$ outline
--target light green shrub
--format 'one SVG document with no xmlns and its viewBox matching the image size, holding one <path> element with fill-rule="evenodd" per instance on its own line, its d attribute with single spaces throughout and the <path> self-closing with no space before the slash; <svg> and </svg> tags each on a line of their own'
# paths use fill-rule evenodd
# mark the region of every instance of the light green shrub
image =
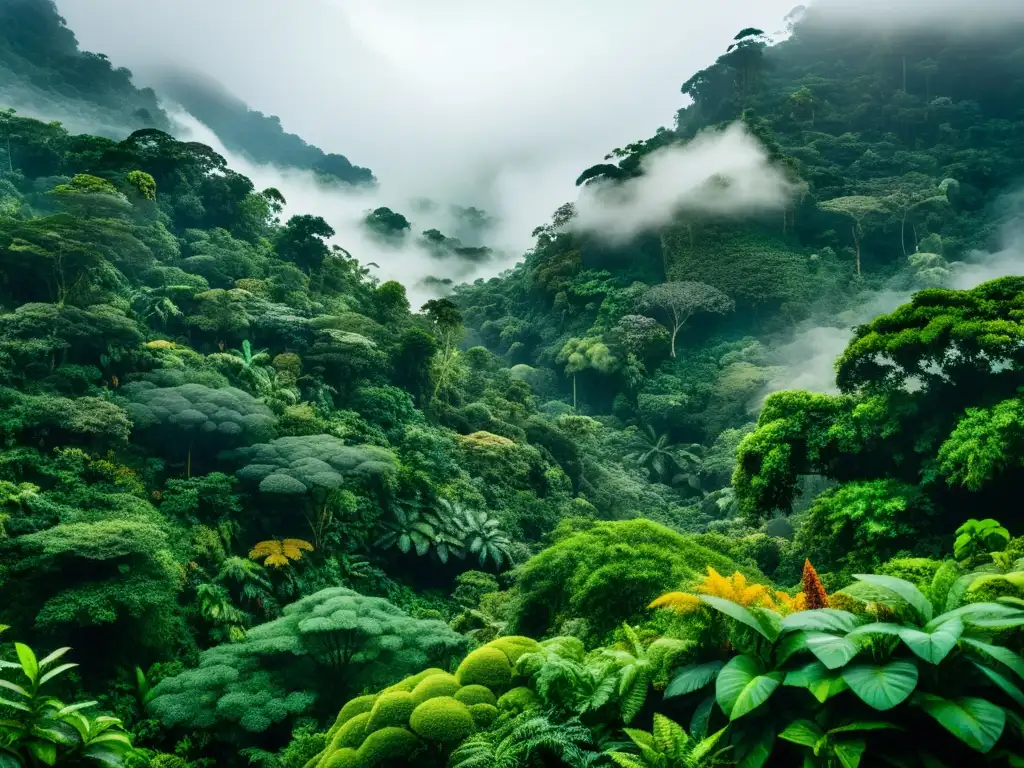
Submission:
<svg viewBox="0 0 1024 768">
<path fill-rule="evenodd" d="M 370 712 L 363 712 L 349 719 L 334 735 L 329 743 L 328 753 L 345 747 L 356 749 L 361 745 L 369 730 L 367 726 L 370 718 Z"/>
<path fill-rule="evenodd" d="M 481 685 L 474 684 L 465 686 L 457 691 L 454 696 L 455 699 L 469 706 L 477 704 L 487 704 L 496 707 L 497 699 L 493 692 L 488 688 Z"/>
<path fill-rule="evenodd" d="M 475 725 L 470 711 L 466 705 L 449 696 L 432 698 L 417 706 L 410 718 L 410 726 L 415 733 L 427 740 L 437 742 L 455 742 L 463 740 L 475 732 Z"/>
<path fill-rule="evenodd" d="M 510 684 L 512 676 L 512 667 L 506 654 L 496 648 L 488 646 L 483 646 L 470 653 L 459 666 L 456 672 L 456 678 L 459 684 L 464 685 L 478 684 L 493 689 L 501 689 L 506 687 Z"/>
<path fill-rule="evenodd" d="M 410 715 L 417 705 L 411 693 L 403 691 L 393 691 L 381 694 L 370 713 L 367 731 L 372 732 L 388 727 L 402 727 L 408 724 Z"/>
<path fill-rule="evenodd" d="M 358 756 L 367 768 L 380 765 L 387 766 L 392 765 L 392 761 L 399 760 L 410 757 L 419 747 L 421 742 L 415 735 L 406 729 L 394 727 L 388 727 L 370 734 L 358 751 Z"/>
<path fill-rule="evenodd" d="M 486 729 L 492 725 L 499 715 L 499 711 L 496 706 L 485 703 L 467 705 L 477 729 Z"/>
<path fill-rule="evenodd" d="M 498 699 L 497 706 L 500 712 L 517 714 L 534 707 L 539 706 L 539 700 L 534 691 L 527 687 L 518 687 L 512 689 L 503 695 Z"/>
<path fill-rule="evenodd" d="M 320 764 L 321 768 L 362 768 L 366 764 L 360 757 L 356 750 L 349 748 L 344 748 L 329 754 Z"/>
<path fill-rule="evenodd" d="M 412 697 L 417 705 L 430 699 L 441 696 L 452 696 L 460 689 L 460 684 L 455 676 L 447 673 L 441 673 L 428 676 L 420 681 L 412 691 Z"/>
<path fill-rule="evenodd" d="M 395 691 L 404 691 L 411 692 L 419 682 L 428 677 L 441 674 L 448 674 L 440 668 L 429 668 L 406 678 L 393 685 L 382 690 L 381 693 L 387 693 Z"/>
<path fill-rule="evenodd" d="M 487 647 L 495 648 L 503 652 L 508 657 L 510 664 L 514 666 L 520 657 L 525 654 L 540 651 L 540 644 L 536 641 L 530 638 L 521 636 L 504 636 L 487 643 Z"/>
</svg>

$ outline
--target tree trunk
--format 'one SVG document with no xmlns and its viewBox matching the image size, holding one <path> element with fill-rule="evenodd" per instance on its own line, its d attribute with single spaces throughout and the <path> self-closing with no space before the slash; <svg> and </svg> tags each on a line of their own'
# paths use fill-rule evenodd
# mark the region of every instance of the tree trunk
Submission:
<svg viewBox="0 0 1024 768">
<path fill-rule="evenodd" d="M 681 326 L 675 324 L 671 335 L 671 356 L 674 360 L 676 357 L 676 353 L 675 344 L 678 331 Z"/>
<path fill-rule="evenodd" d="M 861 254 L 859 237 L 856 223 L 852 228 L 852 232 L 854 240 L 855 246 L 856 271 L 857 277 L 861 276 Z"/>
<path fill-rule="evenodd" d="M 573 375 L 573 410 L 576 411 L 577 407 L 577 375 L 575 372 Z"/>
<path fill-rule="evenodd" d="M 189 445 L 187 456 L 187 472 L 186 477 L 189 478 L 191 477 L 191 467 L 192 453 L 194 442 Z"/>
<path fill-rule="evenodd" d="M 908 256 L 905 245 L 905 229 L 907 214 L 905 210 L 901 222 L 901 247 L 905 258 Z"/>
</svg>

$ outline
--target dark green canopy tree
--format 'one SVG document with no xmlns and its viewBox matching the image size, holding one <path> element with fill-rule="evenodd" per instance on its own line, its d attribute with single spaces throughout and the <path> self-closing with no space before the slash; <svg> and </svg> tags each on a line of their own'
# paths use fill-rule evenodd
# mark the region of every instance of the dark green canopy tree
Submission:
<svg viewBox="0 0 1024 768">
<path fill-rule="evenodd" d="M 396 471 L 395 457 L 389 450 L 375 446 L 359 445 L 351 446 L 330 435 L 321 434 L 278 438 L 270 442 L 237 449 L 225 457 L 245 465 L 235 473 L 238 478 L 263 495 L 292 511 L 299 505 L 312 532 L 314 545 L 319 549 L 326 531 L 333 521 L 332 494 L 348 486 L 378 488 Z M 292 530 L 283 530 L 281 535 L 291 535 Z"/>
<path fill-rule="evenodd" d="M 186 465 L 186 476 L 191 476 L 194 454 L 207 464 L 220 451 L 266 439 L 274 434 L 276 421 L 271 410 L 247 393 L 232 387 L 217 389 L 195 383 L 172 387 L 159 387 L 149 382 L 135 382 L 122 388 L 121 395 L 128 400 L 124 407 L 132 420 L 135 433 L 148 440 L 163 454 L 173 458 L 184 457 Z M 167 441 L 169 431 L 177 437 L 177 441 Z"/>
<path fill-rule="evenodd" d="M 285 607 L 281 618 L 252 628 L 241 642 L 220 645 L 202 653 L 198 668 L 164 680 L 154 690 L 150 710 L 169 728 L 214 729 L 219 736 L 243 745 L 264 733 L 263 740 L 287 738 L 288 731 L 281 726 L 303 713 L 333 714 L 350 695 L 364 686 L 374 689 L 432 665 L 446 667 L 468 646 L 468 639 L 454 632 L 443 621 L 415 619 L 383 598 L 365 596 L 343 587 L 320 591 Z"/>
</svg>

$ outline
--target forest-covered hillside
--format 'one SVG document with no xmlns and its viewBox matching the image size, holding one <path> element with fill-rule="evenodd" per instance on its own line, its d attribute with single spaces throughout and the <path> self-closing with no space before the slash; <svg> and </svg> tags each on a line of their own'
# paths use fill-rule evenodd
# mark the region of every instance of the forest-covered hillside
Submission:
<svg viewBox="0 0 1024 768">
<path fill-rule="evenodd" d="M 135 129 L 150 127 L 172 132 L 172 123 L 160 100 L 170 98 L 215 132 L 229 150 L 243 154 L 256 162 L 313 171 L 321 181 L 354 185 L 374 183 L 372 171 L 352 164 L 344 155 L 328 153 L 283 130 L 280 119 L 254 110 L 213 82 L 196 75 L 166 74 L 159 95 L 151 88 L 136 88 L 130 69 L 114 66 L 105 54 L 82 51 L 72 30 L 68 28 L 53 0 L 0 0 L 0 100 L 6 108 L 15 108 L 28 115 L 58 120 L 75 129 L 120 138 Z"/>
<path fill-rule="evenodd" d="M 320 216 L 282 216 L 288 190 L 258 189 L 208 146 L 176 140 L 156 123 L 116 137 L 91 136 L 5 110 L 0 131 L 0 623 L 0 767 L 57 766 L 340 768 L 533 768 L 543 766 L 650 768 L 1020 765 L 1024 758 L 1024 535 L 1011 509 L 1024 481 L 1024 282 L 979 252 L 1012 248 L 1013 196 L 1024 174 L 1024 30 L 864 32 L 832 23 L 823 0 L 777 45 L 746 28 L 717 62 L 681 85 L 689 99 L 674 127 L 615 151 L 578 180 L 597 196 L 642 180 L 657 152 L 740 120 L 798 192 L 773 216 L 679 215 L 667 226 L 615 244 L 580 229 L 573 203 L 559 208 L 516 268 L 412 308 L 401 283 L 376 281 Z M 841 324 L 882 289 L 906 301 L 856 328 L 836 361 L 833 391 L 775 390 L 792 376 L 794 333 Z M 18 84 L 118 95 L 117 110 L 143 103 L 123 70 L 84 78 L 71 31 L 50 59 L 2 54 Z M 409 222 L 388 208 L 367 217 L 381 236 L 404 237 Z M 996 279 L 958 290 L 967 258 Z"/>
</svg>

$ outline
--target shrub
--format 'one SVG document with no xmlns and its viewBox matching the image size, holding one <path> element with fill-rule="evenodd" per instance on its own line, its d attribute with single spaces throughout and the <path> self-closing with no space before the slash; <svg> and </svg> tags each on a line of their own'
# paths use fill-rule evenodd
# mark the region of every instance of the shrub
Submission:
<svg viewBox="0 0 1024 768">
<path fill-rule="evenodd" d="M 428 676 L 420 681 L 412 691 L 412 699 L 419 704 L 436 697 L 453 696 L 461 686 L 456 677 L 447 673 L 441 673 Z"/>
<path fill-rule="evenodd" d="M 485 646 L 475 650 L 468 655 L 459 666 L 456 672 L 456 679 L 460 685 L 481 685 L 491 688 L 504 688 L 511 682 L 512 670 L 508 657 L 499 649 L 489 646 Z"/>
<path fill-rule="evenodd" d="M 496 706 L 486 703 L 478 703 L 467 705 L 475 725 L 479 729 L 485 729 L 491 726 L 499 716 L 499 711 Z"/>
<path fill-rule="evenodd" d="M 412 692 L 415 687 L 424 679 L 436 675 L 443 675 L 448 673 L 439 668 L 429 668 L 420 672 L 405 678 L 397 683 L 384 689 L 381 693 L 387 693 L 395 691 L 401 691 Z"/>
<path fill-rule="evenodd" d="M 361 714 L 370 712 L 376 700 L 377 695 L 364 695 L 350 700 L 342 707 L 334 724 L 328 734 L 328 738 L 333 737 L 334 733 L 354 717 Z"/>
<path fill-rule="evenodd" d="M 498 699 L 497 706 L 499 712 L 517 714 L 540 705 L 540 700 L 531 688 L 525 687 L 516 687 L 507 692 Z"/>
<path fill-rule="evenodd" d="M 419 748 L 421 741 L 414 735 L 404 728 L 388 727 L 370 734 L 358 751 L 358 756 L 367 768 L 379 765 L 391 765 L 393 761 L 407 758 Z"/>
<path fill-rule="evenodd" d="M 488 688 L 482 685 L 472 684 L 464 687 L 460 689 L 455 693 L 454 698 L 470 707 L 477 704 L 488 704 L 496 707 L 497 699 L 493 692 Z"/>
<path fill-rule="evenodd" d="M 454 742 L 463 740 L 475 732 L 475 725 L 468 706 L 449 696 L 433 698 L 417 706 L 410 718 L 410 726 L 415 733 L 428 740 L 438 742 Z"/>
<path fill-rule="evenodd" d="M 348 748 L 344 748 L 336 751 L 330 754 L 318 764 L 318 768 L 362 768 L 365 764 L 356 750 Z"/>
<path fill-rule="evenodd" d="M 411 693 L 403 691 L 394 691 L 387 693 L 383 693 L 377 700 L 369 716 L 367 727 L 368 732 L 373 732 L 386 727 L 404 726 L 408 724 L 410 715 L 417 705 Z"/>
<path fill-rule="evenodd" d="M 604 635 L 626 621 L 635 623 L 646 617 L 646 606 L 657 596 L 701 577 L 709 565 L 724 574 L 738 570 L 735 561 L 723 554 L 699 543 L 694 537 L 682 535 L 649 520 L 637 519 L 618 522 L 594 522 L 563 521 L 553 534 L 556 542 L 522 566 L 517 588 L 520 594 L 514 624 L 520 633 L 535 637 L 547 635 L 565 620 L 587 617 L 593 634 Z M 742 569 L 752 580 L 764 580 L 752 569 Z"/>
<path fill-rule="evenodd" d="M 345 748 L 358 748 L 363 742 L 369 731 L 368 725 L 371 715 L 367 711 L 351 717 L 332 737 L 328 751 Z"/>
<path fill-rule="evenodd" d="M 526 653 L 536 652 L 540 650 L 540 644 L 536 641 L 530 638 L 521 636 L 506 636 L 493 640 L 487 644 L 488 647 L 495 648 L 503 652 L 507 657 L 511 665 L 515 665 L 519 658 Z"/>
</svg>

